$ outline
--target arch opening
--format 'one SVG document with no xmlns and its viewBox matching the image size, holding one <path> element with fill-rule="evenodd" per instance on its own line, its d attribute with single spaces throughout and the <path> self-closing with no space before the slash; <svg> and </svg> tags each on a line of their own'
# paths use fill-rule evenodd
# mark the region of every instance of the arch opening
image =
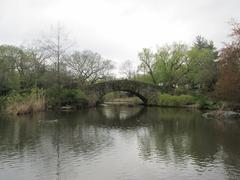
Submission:
<svg viewBox="0 0 240 180">
<path fill-rule="evenodd" d="M 105 104 L 128 105 L 145 105 L 147 104 L 147 100 L 145 97 L 138 93 L 127 90 L 115 90 L 117 91 L 112 91 L 104 93 L 100 96 L 96 104 L 98 105 L 103 103 Z"/>
</svg>

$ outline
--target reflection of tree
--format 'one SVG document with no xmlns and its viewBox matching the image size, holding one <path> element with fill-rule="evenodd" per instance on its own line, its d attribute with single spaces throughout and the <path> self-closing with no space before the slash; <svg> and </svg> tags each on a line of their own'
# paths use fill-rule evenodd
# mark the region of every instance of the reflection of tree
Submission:
<svg viewBox="0 0 240 180">
<path fill-rule="evenodd" d="M 44 122 L 43 126 L 49 129 L 44 135 L 51 138 L 52 144 L 57 147 L 59 142 L 60 150 L 60 154 L 69 149 L 76 155 L 74 156 L 80 156 L 88 158 L 99 155 L 101 152 L 101 150 L 107 148 L 112 142 L 112 138 L 107 130 L 100 127 L 95 127 L 91 122 L 92 114 L 96 114 L 88 110 L 83 110 L 80 114 L 79 112 L 65 113 L 60 113 L 56 116 L 54 112 L 53 117 L 50 113 L 49 119 L 55 118 L 59 121 L 52 123 L 52 121 Z"/>
<path fill-rule="evenodd" d="M 39 141 L 39 136 L 40 136 L 37 122 L 44 117 L 44 114 L 39 113 L 39 114 L 34 117 L 30 116 L 24 116 L 17 118 L 13 116 L 2 116 L 0 119 L 0 154 L 4 152 L 4 147 L 5 148 L 7 148 L 5 150 L 9 150 L 13 152 L 18 152 L 22 153 L 23 149 L 30 146 L 34 148 Z"/>
<path fill-rule="evenodd" d="M 140 157 L 146 160 L 156 160 L 163 161 L 166 163 L 173 163 L 180 167 L 187 164 L 190 159 L 197 168 L 206 168 L 210 164 L 219 159 L 219 154 L 222 154 L 222 150 L 229 156 L 225 162 L 228 166 L 232 162 L 236 166 L 240 158 L 240 143 L 237 137 L 233 138 L 233 135 L 240 132 L 240 127 L 236 128 L 236 124 L 233 132 L 230 124 L 225 124 L 226 132 L 230 132 L 231 136 L 216 129 L 216 122 L 203 119 L 198 112 L 188 112 L 185 110 L 157 109 L 159 110 L 149 110 L 147 115 L 140 118 L 148 118 L 150 126 L 142 129 L 138 131 L 138 138 L 140 150 Z M 237 156 L 238 158 L 232 160 L 233 155 Z M 231 142 L 232 146 L 228 145 L 229 141 Z"/>
<path fill-rule="evenodd" d="M 222 150 L 222 152 L 221 156 L 223 159 L 224 164 L 223 164 L 229 179 L 239 179 L 239 169 L 236 169 L 236 167 L 240 167 L 240 121 L 237 121 L 228 119 L 227 121 L 219 120 L 212 120 L 211 125 L 212 129 L 216 135 L 216 140 Z"/>
<path fill-rule="evenodd" d="M 228 176 L 235 180 L 239 173 L 237 169 L 240 163 L 240 142 L 238 137 L 240 137 L 240 123 L 235 121 L 229 122 L 213 120 L 206 120 L 201 117 L 201 113 L 193 111 L 178 109 L 145 108 L 137 107 L 132 108 L 122 107 L 106 107 L 96 109 L 87 109 L 79 112 L 45 113 L 34 116 L 23 116 L 19 119 L 15 119 L 11 117 L 0 116 L 0 169 L 3 161 L 11 159 L 16 163 L 25 164 L 31 162 L 31 169 L 35 170 L 44 179 L 56 179 L 56 173 L 52 178 L 52 172 L 56 172 L 56 168 L 61 172 L 60 177 L 62 178 L 64 168 L 73 168 L 73 163 L 81 164 L 81 162 L 92 162 L 107 150 L 114 145 L 114 134 L 120 132 L 124 139 L 135 138 L 135 132 L 137 135 L 139 154 L 140 158 L 147 161 L 156 161 L 174 165 L 181 168 L 190 165 L 197 170 L 206 170 L 208 166 L 217 163 L 221 163 L 220 166 L 225 169 Z M 39 161 L 34 163 L 37 159 Z"/>
<path fill-rule="evenodd" d="M 54 113 L 46 113 L 45 116 L 34 116 L 34 118 L 29 116 L 24 116 L 19 119 L 14 119 L 11 117 L 5 120 L 0 119 L 0 162 L 4 161 L 4 159 L 15 159 L 13 164 L 24 163 L 24 160 L 31 162 L 39 161 L 34 164 L 31 168 L 39 173 L 43 179 L 48 179 L 57 168 L 57 172 L 56 177 L 60 171 L 61 173 L 63 166 L 67 165 L 71 166 L 73 161 L 84 159 L 91 160 L 100 155 L 104 149 L 107 149 L 112 142 L 112 139 L 107 129 L 88 124 L 88 113 L 84 113 L 82 114 L 78 113 L 68 114 L 61 113 L 57 115 Z M 72 161 L 68 160 L 73 157 Z M 27 162 L 24 166 L 26 166 Z"/>
<path fill-rule="evenodd" d="M 182 160 L 180 159 L 186 155 L 186 147 L 190 145 L 190 137 L 188 133 L 190 129 L 195 129 L 195 124 L 193 120 L 195 115 L 197 117 L 196 113 L 190 113 L 183 110 L 179 111 L 167 109 L 157 109 L 157 114 L 149 112 L 148 121 L 151 122 L 152 126 L 145 128 L 143 132 L 138 133 L 138 137 L 140 141 L 141 152 L 141 156 L 147 159 L 152 157 L 150 156 L 158 156 L 163 158 L 167 161 L 174 161 L 177 162 Z M 145 147 L 146 144 L 151 147 Z M 144 152 L 145 149 L 147 149 L 147 153 Z M 143 147 L 142 145 L 143 142 Z"/>
<path fill-rule="evenodd" d="M 83 110 L 80 112 L 73 112 L 69 113 L 65 112 L 53 113 L 55 112 L 42 113 L 32 116 L 12 117 L 1 117 L 0 122 L 0 160 L 3 158 L 8 158 L 11 156 L 21 156 L 27 151 L 31 152 L 29 157 L 33 159 L 42 159 L 44 164 L 49 165 L 53 168 L 61 168 L 62 161 L 65 161 L 65 152 L 70 150 L 74 155 L 76 157 L 78 157 L 90 159 L 100 154 L 102 150 L 108 148 L 113 143 L 111 135 L 108 127 L 122 128 L 124 129 L 128 127 L 135 127 L 139 125 L 138 118 L 146 111 L 141 108 L 129 108 L 116 108 L 110 109 L 109 113 L 117 115 L 112 118 L 107 117 L 104 113 L 104 109 L 91 110 Z M 122 114 L 124 114 L 124 118 L 122 118 Z M 50 167 L 49 174 L 51 171 Z"/>
</svg>

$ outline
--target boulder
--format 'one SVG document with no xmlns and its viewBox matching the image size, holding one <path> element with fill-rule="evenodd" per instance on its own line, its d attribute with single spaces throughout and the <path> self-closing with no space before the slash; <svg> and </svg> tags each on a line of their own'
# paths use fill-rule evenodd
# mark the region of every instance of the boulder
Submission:
<svg viewBox="0 0 240 180">
<path fill-rule="evenodd" d="M 229 118 L 240 118 L 240 113 L 232 111 L 228 111 L 218 110 L 217 111 L 213 111 L 209 112 L 203 114 L 202 116 L 209 119 L 210 118 L 224 119 Z"/>
</svg>

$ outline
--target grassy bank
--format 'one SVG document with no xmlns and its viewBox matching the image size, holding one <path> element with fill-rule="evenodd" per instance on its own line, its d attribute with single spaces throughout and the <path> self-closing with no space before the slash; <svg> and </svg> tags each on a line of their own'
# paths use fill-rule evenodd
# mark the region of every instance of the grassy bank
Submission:
<svg viewBox="0 0 240 180">
<path fill-rule="evenodd" d="M 7 111 L 5 112 L 17 115 L 28 114 L 32 114 L 38 112 L 43 111 L 46 109 L 53 109 L 55 110 L 62 109 L 62 107 L 70 107 L 70 109 L 78 109 L 83 107 L 87 107 L 88 100 L 86 96 L 81 90 L 77 89 L 64 89 L 64 88 L 59 91 L 55 88 L 48 89 L 46 90 L 35 88 L 28 92 L 26 93 L 22 93 L 15 91 L 12 92 L 6 96 L 2 96 L 0 97 L 1 103 L 1 109 Z"/>
<path fill-rule="evenodd" d="M 88 103 L 91 99 L 87 96 L 79 89 L 61 89 L 59 92 L 59 89 L 53 88 L 45 90 L 35 88 L 30 91 L 32 92 L 24 93 L 20 93 L 14 91 L 7 96 L 0 97 L 1 102 L 1 106 L 9 113 L 18 115 L 27 114 L 31 114 L 48 109 L 58 110 L 59 109 L 79 109 L 84 107 L 88 107 Z M 203 96 L 181 95 L 176 95 L 164 94 L 158 93 L 154 105 L 164 107 L 179 107 L 205 109 L 218 109 L 222 106 L 221 102 L 217 102 Z M 124 104 L 133 105 L 142 104 L 142 101 L 137 97 L 130 94 L 115 92 L 106 95 L 103 100 L 106 102 L 110 102 L 113 104 Z"/>
<path fill-rule="evenodd" d="M 194 97 L 189 95 L 181 95 L 177 96 L 166 94 L 159 94 L 158 97 L 157 101 L 157 105 L 162 106 L 172 107 L 176 107 L 190 105 L 196 104 L 196 101 Z"/>
<path fill-rule="evenodd" d="M 173 107 L 188 107 L 202 109 L 219 109 L 222 105 L 222 103 L 214 100 L 212 100 L 206 97 L 202 96 L 183 95 L 179 95 L 161 94 L 159 92 L 158 96 L 157 103 L 158 106 Z"/>
<path fill-rule="evenodd" d="M 181 107 L 188 108 L 207 109 L 218 109 L 222 107 L 222 102 L 210 99 L 209 97 L 197 95 L 174 95 L 158 93 L 157 96 L 154 96 L 154 103 L 151 105 L 154 105 L 162 107 Z M 111 104 L 141 104 L 142 102 L 138 97 L 134 96 L 130 97 L 125 93 L 114 92 L 108 94 L 104 96 L 104 102 L 111 102 Z"/>
<path fill-rule="evenodd" d="M 26 114 L 32 114 L 41 111 L 43 111 L 45 108 L 46 103 L 45 98 L 44 91 L 41 89 L 32 89 L 30 93 L 22 94 L 16 93 L 18 92 L 13 92 L 9 95 L 6 98 L 5 106 L 8 113 L 19 115 Z"/>
</svg>

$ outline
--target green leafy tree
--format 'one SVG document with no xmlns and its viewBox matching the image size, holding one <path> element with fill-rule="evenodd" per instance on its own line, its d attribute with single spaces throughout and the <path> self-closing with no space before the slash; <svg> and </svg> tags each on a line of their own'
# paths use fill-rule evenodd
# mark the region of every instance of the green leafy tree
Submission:
<svg viewBox="0 0 240 180">
<path fill-rule="evenodd" d="M 190 67 L 190 63 L 189 59 L 187 55 L 188 49 L 187 45 L 179 43 L 174 43 L 171 45 L 167 45 L 159 48 L 155 54 L 155 62 L 154 71 L 156 75 L 157 82 L 163 84 L 164 87 L 168 90 L 170 90 L 176 87 L 177 85 L 182 84 L 185 77 L 187 73 L 191 70 Z"/>
<path fill-rule="evenodd" d="M 216 62 L 218 57 L 218 53 L 212 41 L 209 41 L 204 38 L 200 36 L 197 36 L 191 48 L 188 53 L 191 63 L 191 70 L 186 79 L 191 89 L 198 89 L 202 92 L 206 92 L 213 91 L 217 78 L 217 64 Z"/>
<path fill-rule="evenodd" d="M 22 53 L 20 49 L 13 46 L 4 45 L 0 46 L 0 89 L 0 93 L 1 95 L 5 94 L 14 89 L 19 89 L 20 87 L 20 77 L 17 71 L 16 63 L 18 60 L 19 62 L 22 57 Z"/>
<path fill-rule="evenodd" d="M 217 51 L 216 50 L 216 49 L 214 45 L 213 41 L 209 41 L 205 38 L 202 36 L 198 35 L 197 37 L 196 35 L 195 41 L 193 43 L 193 47 L 199 49 L 209 49 Z"/>
<path fill-rule="evenodd" d="M 43 78 L 49 69 L 46 62 L 48 58 L 48 56 L 47 56 L 40 51 L 34 47 L 31 47 L 23 50 L 26 56 L 26 62 L 28 62 L 28 70 L 26 79 L 27 83 L 26 87 L 40 87 L 38 88 L 44 87 Z"/>
<path fill-rule="evenodd" d="M 141 63 L 138 68 L 138 69 L 141 73 L 142 71 L 144 75 L 149 75 L 151 79 L 151 82 L 155 84 L 157 84 L 157 82 L 155 78 L 154 72 L 155 60 L 154 54 L 152 53 L 151 49 L 145 48 L 144 48 L 138 55 Z"/>
</svg>

